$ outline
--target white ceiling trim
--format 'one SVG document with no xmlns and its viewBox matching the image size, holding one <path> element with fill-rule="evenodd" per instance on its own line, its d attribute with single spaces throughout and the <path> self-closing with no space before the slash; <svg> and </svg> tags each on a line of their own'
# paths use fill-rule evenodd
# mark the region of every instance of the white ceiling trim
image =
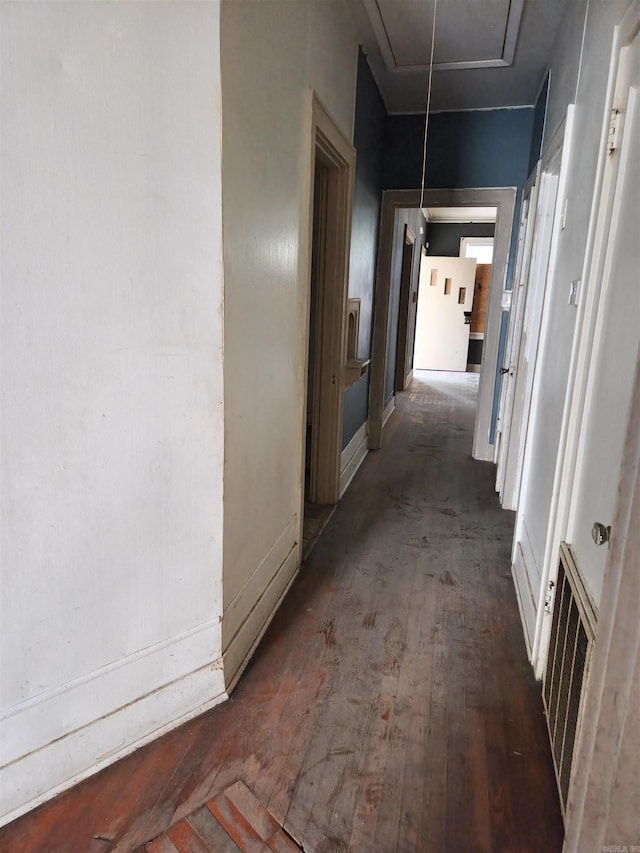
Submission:
<svg viewBox="0 0 640 853">
<path fill-rule="evenodd" d="M 495 222 L 497 217 L 497 207 L 493 206 L 464 206 L 427 207 L 423 208 L 422 212 L 427 222 L 446 223 L 488 223 Z"/>
<path fill-rule="evenodd" d="M 524 0 L 511 0 L 507 20 L 504 42 L 501 56 L 494 59 L 472 60 L 467 60 L 448 62 L 434 62 L 433 71 L 461 70 L 487 68 L 507 67 L 513 64 L 524 3 Z M 397 73 L 410 72 L 428 72 L 429 64 L 398 65 L 395 58 L 381 12 L 377 0 L 363 0 L 364 5 L 386 67 L 388 71 Z M 436 20 L 436 37 L 437 35 L 437 18 Z"/>
</svg>

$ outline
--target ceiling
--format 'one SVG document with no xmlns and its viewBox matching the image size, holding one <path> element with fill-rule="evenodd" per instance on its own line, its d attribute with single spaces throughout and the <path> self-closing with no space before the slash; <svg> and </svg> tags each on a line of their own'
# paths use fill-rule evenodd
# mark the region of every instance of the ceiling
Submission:
<svg viewBox="0 0 640 853">
<path fill-rule="evenodd" d="M 423 208 L 423 214 L 428 222 L 459 223 L 475 222 L 486 223 L 496 222 L 497 207 L 467 207 L 459 206 L 455 207 Z"/>
<path fill-rule="evenodd" d="M 570 0 L 438 0 L 436 12 L 431 111 L 482 109 L 531 105 L 535 103 L 549 62 L 553 42 Z M 389 113 L 424 113 L 427 95 L 435 0 L 350 0 L 361 41 Z"/>
</svg>

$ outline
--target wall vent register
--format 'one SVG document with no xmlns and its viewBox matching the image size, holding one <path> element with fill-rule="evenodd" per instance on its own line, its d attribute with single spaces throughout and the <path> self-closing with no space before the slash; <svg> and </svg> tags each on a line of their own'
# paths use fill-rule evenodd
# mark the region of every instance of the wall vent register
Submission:
<svg viewBox="0 0 640 853">
<path fill-rule="evenodd" d="M 586 683 L 593 643 L 595 627 L 595 615 L 578 572 L 572 552 L 566 544 L 562 542 L 561 547 L 552 621 L 549 652 L 544 681 L 543 695 L 555 769 L 563 813 L 566 809 L 575 746 L 579 729 L 583 691 Z"/>
</svg>

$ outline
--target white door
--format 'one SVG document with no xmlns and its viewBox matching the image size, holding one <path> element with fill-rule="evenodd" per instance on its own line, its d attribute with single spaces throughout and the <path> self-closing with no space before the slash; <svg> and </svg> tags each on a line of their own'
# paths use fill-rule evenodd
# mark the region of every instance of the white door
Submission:
<svg viewBox="0 0 640 853">
<path fill-rule="evenodd" d="M 580 573 L 596 608 L 600 601 L 608 545 L 592 535 L 594 523 L 600 523 L 603 531 L 613 524 L 623 445 L 630 409 L 632 384 L 640 343 L 640 235 L 638 225 L 640 204 L 640 38 L 638 34 L 632 44 L 622 50 L 615 105 L 621 111 L 617 134 L 619 147 L 612 156 L 620 158 L 610 215 L 606 215 L 602 240 L 604 248 L 601 267 L 595 271 L 601 286 L 595 314 L 596 319 L 591 358 L 589 365 L 584 411 L 579 430 L 578 450 L 566 539 L 573 550 Z"/>
<path fill-rule="evenodd" d="M 524 447 L 520 445 L 520 440 L 526 431 L 542 312 L 548 277 L 550 255 L 558 181 L 557 174 L 543 174 L 540 180 L 540 186 L 534 219 L 534 241 L 531 261 L 525 277 L 520 284 L 521 292 L 519 298 L 520 315 L 517 327 L 517 341 L 511 351 L 509 361 L 504 365 L 508 372 L 508 389 L 503 426 L 503 434 L 498 461 L 497 489 L 500 493 L 501 505 L 506 509 L 517 510 L 518 496 L 516 486 L 519 477 Z"/>
<path fill-rule="evenodd" d="M 497 486 L 503 508 L 514 510 L 518 508 L 521 477 L 532 396 L 538 347 L 547 283 L 553 280 L 555 272 L 555 260 L 562 227 L 561 207 L 566 196 L 567 158 L 562 152 L 571 152 L 574 107 L 569 105 L 565 122 L 549 145 L 548 152 L 537 181 L 539 189 L 532 204 L 535 208 L 533 229 L 534 235 L 530 263 L 523 276 L 524 284 L 522 322 L 518 332 L 518 341 L 512 352 L 509 364 L 510 396 L 505 416 L 503 440 L 500 450 Z"/>
<path fill-rule="evenodd" d="M 457 371 L 466 371 L 469 340 L 470 316 L 474 291 L 476 260 L 472 258 L 465 258 L 434 256 L 422 256 L 421 262 L 414 359 L 414 369 Z"/>
<path fill-rule="evenodd" d="M 538 175 L 537 169 L 533 177 L 525 188 L 522 201 L 514 279 L 514 283 L 510 297 L 511 301 L 507 337 L 501 368 L 501 380 L 494 450 L 497 464 L 496 477 L 496 491 L 501 493 L 503 480 L 505 445 L 508 441 L 505 427 L 509 424 L 512 395 L 512 388 L 515 372 L 514 348 L 519 342 L 521 326 L 520 318 L 524 305 L 529 266 L 533 242 Z"/>
</svg>

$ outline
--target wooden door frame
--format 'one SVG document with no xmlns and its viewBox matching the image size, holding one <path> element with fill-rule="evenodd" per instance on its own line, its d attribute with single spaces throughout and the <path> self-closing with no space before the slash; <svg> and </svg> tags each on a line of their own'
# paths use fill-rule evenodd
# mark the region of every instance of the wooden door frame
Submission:
<svg viewBox="0 0 640 853">
<path fill-rule="evenodd" d="M 425 190 L 424 207 L 497 206 L 493 265 L 475 425 L 473 447 L 474 459 L 493 460 L 493 445 L 489 443 L 501 323 L 501 296 L 506 279 L 516 199 L 516 187 L 446 190 L 442 189 Z M 383 193 L 380 227 L 380 242 L 377 262 L 369 407 L 369 447 L 378 450 L 382 445 L 385 379 L 388 358 L 387 345 L 389 322 L 392 260 L 394 255 L 393 234 L 396 211 L 403 208 L 419 209 L 421 190 L 388 190 Z"/>
<path fill-rule="evenodd" d="M 314 181 L 316 162 L 320 162 L 327 170 L 326 205 L 326 231 L 322 236 L 322 280 L 319 288 L 317 312 L 316 367 L 314 420 L 310 453 L 311 501 L 322 504 L 334 504 L 339 500 L 345 353 L 345 323 L 347 299 L 353 189 L 355 168 L 355 149 L 342 133 L 316 94 L 312 93 L 311 151 L 309 209 L 308 270 L 305 335 L 305 361 L 303 401 L 303 457 L 305 450 L 307 383 L 307 368 L 309 353 L 311 278 L 311 260 L 314 212 Z M 305 462 L 303 458 L 301 472 L 303 504 Z"/>
<path fill-rule="evenodd" d="M 410 297 L 412 291 L 416 237 L 411 228 L 406 223 L 404 228 L 403 261 L 401 267 L 400 300 L 398 319 L 398 332 L 396 348 L 396 363 L 394 377 L 394 391 L 402 391 L 406 388 L 408 373 L 407 368 L 408 326 L 410 303 Z M 407 278 L 403 280 L 405 274 L 404 253 L 411 246 L 411 256 Z"/>
<path fill-rule="evenodd" d="M 631 409 L 622 461 L 617 506 L 598 617 L 598 629 L 582 704 L 580 729 L 574 750 L 575 757 L 565 821 L 567 850 L 585 850 L 594 839 L 607 831 L 608 810 L 597 805 L 609 803 L 619 769 L 621 751 L 628 750 L 632 715 L 637 715 L 637 707 L 634 703 L 633 690 L 640 677 L 640 622 L 637 610 L 640 588 L 638 569 L 640 562 L 640 528 L 637 523 L 640 507 L 640 433 L 637 428 L 640 417 L 640 359 L 636 367 Z M 639 742 L 636 726 L 636 754 Z"/>
</svg>

